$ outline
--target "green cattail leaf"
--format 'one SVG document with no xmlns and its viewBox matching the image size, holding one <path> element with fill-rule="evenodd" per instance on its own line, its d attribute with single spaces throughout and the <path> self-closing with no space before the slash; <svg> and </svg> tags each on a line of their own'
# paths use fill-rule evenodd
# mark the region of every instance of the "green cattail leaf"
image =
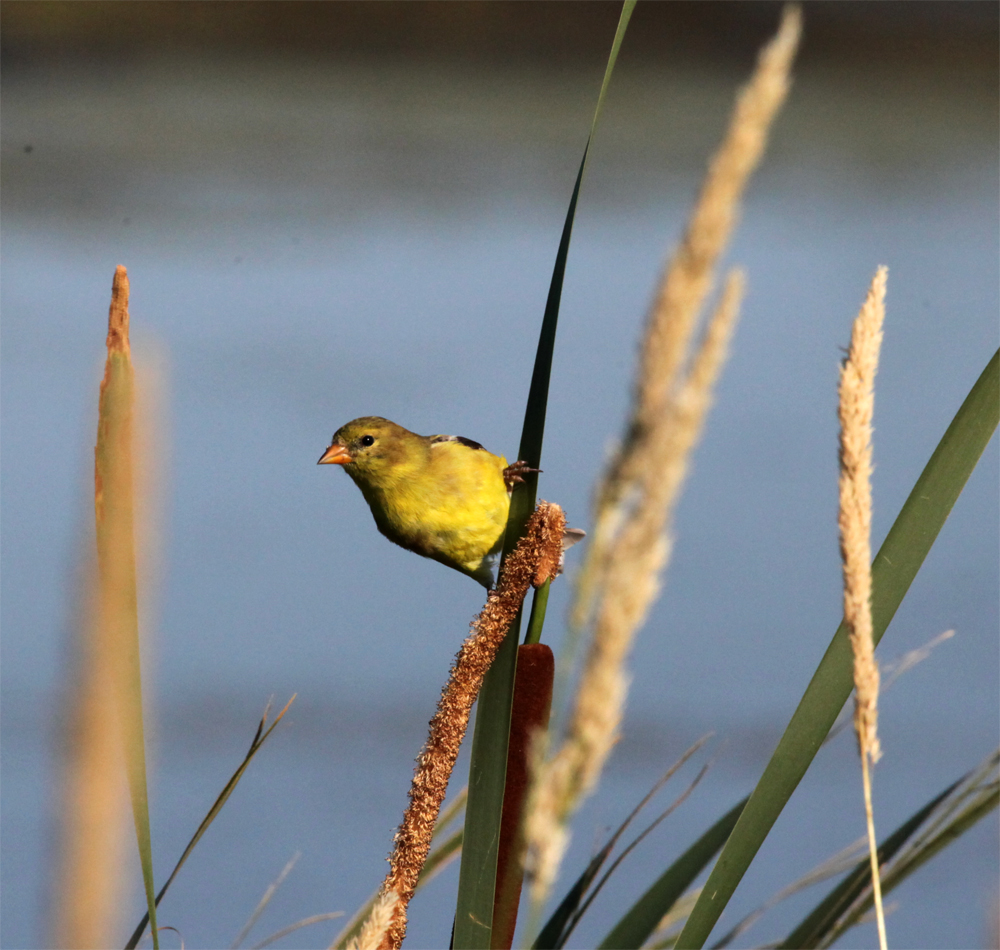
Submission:
<svg viewBox="0 0 1000 950">
<path fill-rule="evenodd" d="M 784 948 L 812 948 L 816 944 L 871 882 L 871 860 L 866 856 L 817 906 L 789 936 L 780 946 Z M 892 858 L 941 802 L 960 784 L 960 780 L 950 786 L 917 812 L 886 839 L 878 849 L 879 866 Z"/>
<path fill-rule="evenodd" d="M 851 651 L 845 626 L 841 623 L 704 888 L 680 936 L 676 948 L 701 948 L 768 833 L 805 773 L 853 688 Z M 1000 350 L 991 359 L 953 419 L 912 490 L 874 560 L 872 571 L 872 614 L 874 643 L 880 640 L 996 428 L 1000 414 Z"/>
<path fill-rule="evenodd" d="M 237 785 L 253 758 L 276 727 L 295 698 L 294 694 L 269 727 L 265 729 L 270 703 L 262 717 L 248 751 L 240 765 L 227 782 L 186 847 L 168 878 L 153 901 L 154 929 L 155 933 L 155 909 L 159 904 L 194 848 L 217 816 Z M 150 919 L 150 915 L 148 911 L 135 929 L 124 949 L 133 950 L 138 944 Z"/>
<path fill-rule="evenodd" d="M 541 930 L 532 946 L 532 950 L 551 950 L 562 947 L 569 934 L 569 926 L 604 863 L 610 855 L 617 840 L 616 836 L 606 844 L 591 860 Z"/>
<path fill-rule="evenodd" d="M 882 894 L 886 895 L 924 864 L 998 806 L 1000 799 L 996 771 L 1000 756 L 998 748 L 981 765 L 948 788 L 894 833 L 879 850 Z M 833 904 L 842 895 L 837 888 L 785 942 L 784 946 L 826 947 L 859 921 L 873 906 L 873 893 L 870 887 L 870 862 L 861 862 L 865 867 L 856 869 L 840 886 L 846 891 L 851 888 L 852 900 L 841 900 L 838 907 Z M 893 851 L 897 857 L 888 868 L 883 865 L 892 858 Z"/>
<path fill-rule="evenodd" d="M 744 799 L 723 816 L 677 859 L 638 900 L 599 944 L 599 949 L 640 947 L 651 935 L 659 922 L 707 865 L 729 837 L 749 799 Z"/>
<path fill-rule="evenodd" d="M 503 801 L 511 707 L 520 623 L 520 614 L 503 642 L 484 682 L 478 700 L 470 767 L 469 792 L 453 941 L 456 950 L 491 947 L 497 853 Z M 575 182 L 559 245 L 543 319 L 526 408 L 518 458 L 538 469 L 541 459 L 549 385 L 562 287 L 578 197 L 597 120 L 635 0 L 625 0 L 584 153 Z M 538 476 L 530 473 L 513 491 L 502 556 L 506 557 L 519 540 L 535 504 Z"/>
</svg>

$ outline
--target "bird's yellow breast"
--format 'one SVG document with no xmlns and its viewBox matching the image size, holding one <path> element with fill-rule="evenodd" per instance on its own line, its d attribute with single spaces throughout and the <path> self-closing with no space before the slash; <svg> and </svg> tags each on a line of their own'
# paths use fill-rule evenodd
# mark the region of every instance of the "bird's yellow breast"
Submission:
<svg viewBox="0 0 1000 950">
<path fill-rule="evenodd" d="M 488 559 L 500 549 L 509 509 L 509 496 L 503 475 L 507 460 L 458 440 L 438 440 L 431 438 L 385 467 L 374 480 L 347 467 L 368 502 L 380 531 L 395 543 L 466 573 L 488 586 L 492 583 Z"/>
</svg>

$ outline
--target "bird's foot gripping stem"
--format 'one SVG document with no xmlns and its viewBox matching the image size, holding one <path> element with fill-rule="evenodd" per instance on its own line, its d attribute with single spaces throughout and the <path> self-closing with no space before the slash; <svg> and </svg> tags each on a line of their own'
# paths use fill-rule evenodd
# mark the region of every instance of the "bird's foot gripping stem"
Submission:
<svg viewBox="0 0 1000 950">
<path fill-rule="evenodd" d="M 530 467 L 526 461 L 518 461 L 504 468 L 503 477 L 508 491 L 512 490 L 516 484 L 520 484 L 524 482 L 524 475 L 530 473 L 541 473 L 542 470 Z"/>
</svg>

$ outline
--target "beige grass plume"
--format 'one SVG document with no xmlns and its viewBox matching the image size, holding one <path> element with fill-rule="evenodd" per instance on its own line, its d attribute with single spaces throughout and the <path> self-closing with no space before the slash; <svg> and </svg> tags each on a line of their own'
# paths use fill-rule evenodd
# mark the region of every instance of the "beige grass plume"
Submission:
<svg viewBox="0 0 1000 950">
<path fill-rule="evenodd" d="M 381 893 L 376 900 L 368 917 L 364 922 L 357 937 L 349 941 L 347 945 L 347 950 L 378 950 L 390 926 L 397 911 L 400 901 L 400 895 L 394 890 L 388 890 Z"/>
<path fill-rule="evenodd" d="M 623 441 L 610 463 L 596 493 L 595 525 L 578 585 L 571 621 L 578 630 L 592 623 L 593 636 L 563 744 L 546 760 L 542 749 L 537 750 L 534 788 L 526 818 L 527 864 L 536 909 L 550 891 L 568 840 L 567 820 L 582 796 L 592 789 L 617 738 L 628 682 L 624 664 L 634 636 L 659 590 L 659 576 L 669 556 L 669 519 L 687 469 L 690 450 L 697 440 L 739 310 L 743 284 L 741 273 L 728 275 L 722 297 L 697 347 L 692 346 L 699 315 L 712 285 L 715 267 L 737 220 L 740 196 L 763 151 L 769 127 L 789 89 L 789 72 L 800 34 L 800 15 L 797 7 L 786 7 L 777 36 L 762 50 L 755 73 L 738 98 L 726 137 L 712 163 L 681 244 L 670 261 L 647 321 L 639 362 L 632 412 Z"/>
<path fill-rule="evenodd" d="M 843 572 L 844 617 L 852 649 L 855 690 L 854 722 L 860 752 L 872 876 L 880 945 L 883 949 L 887 946 L 872 807 L 870 767 L 882 756 L 877 731 L 879 672 L 874 655 L 871 609 L 871 521 L 872 423 L 874 404 L 874 382 L 882 339 L 887 269 L 882 265 L 876 272 L 865 300 L 853 326 L 849 353 L 841 368 L 839 390 L 840 449 L 839 510 L 838 518 Z"/>
<path fill-rule="evenodd" d="M 855 699 L 855 725 L 861 750 L 875 763 L 881 755 L 877 732 L 877 707 L 879 675 L 874 656 L 870 602 L 871 594 L 871 520 L 872 424 L 874 404 L 874 384 L 882 338 L 887 270 L 883 265 L 876 273 L 865 301 L 854 323 L 848 356 L 841 367 L 839 390 L 840 451 L 839 510 L 838 520 L 843 568 L 844 618 L 848 626 L 854 659 Z"/>
</svg>

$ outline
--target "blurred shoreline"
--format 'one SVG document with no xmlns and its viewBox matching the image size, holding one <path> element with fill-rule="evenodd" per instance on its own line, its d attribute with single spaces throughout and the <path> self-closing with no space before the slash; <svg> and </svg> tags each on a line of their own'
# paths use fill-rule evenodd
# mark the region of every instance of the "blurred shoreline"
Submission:
<svg viewBox="0 0 1000 950">
<path fill-rule="evenodd" d="M 484 2 L 425 0 L 372 2 L 243 2 L 157 0 L 141 3 L 18 0 L 0 8 L 0 45 L 5 71 L 28 63 L 74 56 L 117 59 L 208 48 L 258 55 L 270 52 L 309 55 L 449 59 L 504 62 L 516 59 L 561 63 L 603 61 L 621 9 L 620 3 L 599 1 Z M 806 31 L 800 64 L 814 60 L 876 60 L 932 68 L 958 63 L 995 70 L 998 50 L 998 4 L 941 0 L 905 2 L 815 0 L 804 5 Z M 654 61 L 752 57 L 777 22 L 781 2 L 720 0 L 713 2 L 643 2 L 636 7 L 624 49 L 625 58 Z"/>
</svg>

